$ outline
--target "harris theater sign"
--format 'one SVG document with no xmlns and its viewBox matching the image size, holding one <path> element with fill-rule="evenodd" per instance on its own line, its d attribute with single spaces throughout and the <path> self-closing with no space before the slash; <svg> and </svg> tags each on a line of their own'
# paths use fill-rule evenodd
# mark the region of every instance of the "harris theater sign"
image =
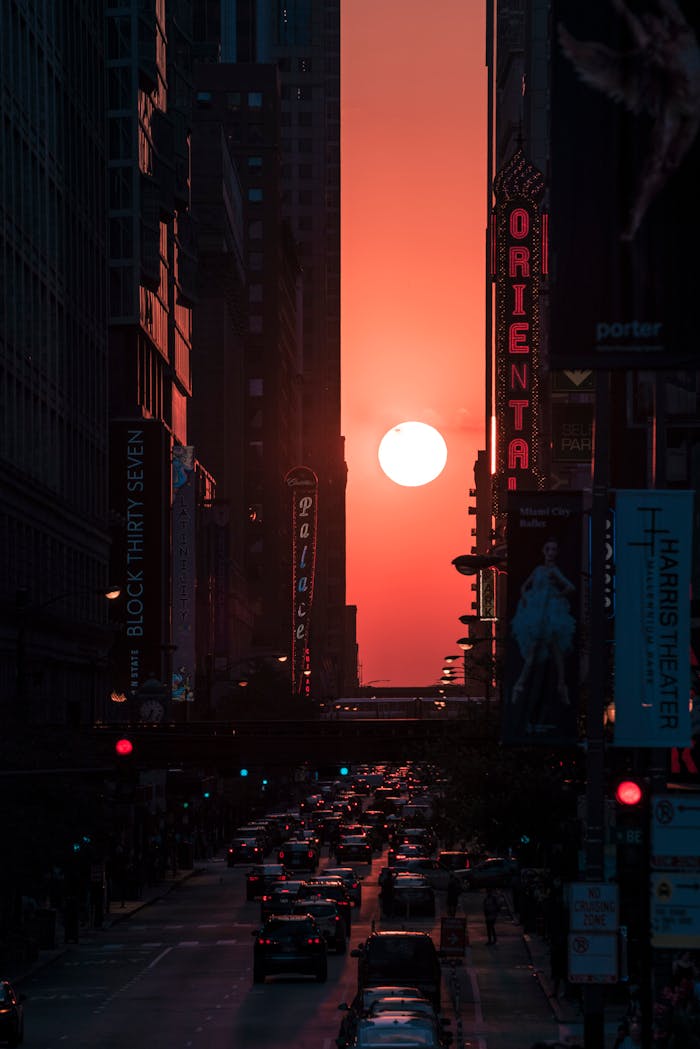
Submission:
<svg viewBox="0 0 700 1049">
<path fill-rule="evenodd" d="M 543 488 L 540 455 L 539 351 L 540 345 L 539 296 L 542 277 L 547 271 L 547 215 L 541 213 L 539 204 L 544 191 L 544 177 L 518 149 L 494 180 L 495 207 L 491 232 L 491 268 L 496 287 L 495 416 L 494 508 L 497 515 L 505 512 L 507 491 Z"/>
<path fill-rule="evenodd" d="M 292 584 L 292 684 L 294 694 L 310 695 L 310 663 L 309 640 L 315 571 L 318 489 L 318 480 L 311 468 L 297 467 L 288 472 L 285 479 L 292 493 L 293 577 Z"/>
</svg>

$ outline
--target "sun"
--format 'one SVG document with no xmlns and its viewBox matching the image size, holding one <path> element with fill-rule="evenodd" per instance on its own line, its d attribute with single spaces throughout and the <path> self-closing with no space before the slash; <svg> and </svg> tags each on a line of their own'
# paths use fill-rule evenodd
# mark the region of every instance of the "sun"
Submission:
<svg viewBox="0 0 700 1049">
<path fill-rule="evenodd" d="M 444 468 L 447 460 L 447 446 L 440 432 L 428 424 L 414 421 L 407 421 L 399 424 L 387 432 L 381 440 L 378 450 L 379 464 L 386 475 L 393 481 L 401 486 L 414 487 L 425 485 L 437 478 Z"/>
</svg>

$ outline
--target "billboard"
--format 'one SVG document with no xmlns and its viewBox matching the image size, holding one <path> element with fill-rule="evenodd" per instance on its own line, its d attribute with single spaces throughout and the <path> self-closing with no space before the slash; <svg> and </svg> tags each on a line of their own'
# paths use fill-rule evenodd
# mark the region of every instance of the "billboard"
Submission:
<svg viewBox="0 0 700 1049">
<path fill-rule="evenodd" d="M 311 686 L 311 668 L 309 644 L 315 573 L 318 491 L 318 479 L 310 468 L 298 467 L 289 471 L 285 479 L 292 496 L 293 554 L 292 611 L 292 689 L 294 694 L 309 695 Z"/>
<path fill-rule="evenodd" d="M 577 734 L 579 627 L 582 592 L 583 503 L 581 492 L 524 492 L 509 494 L 507 518 L 508 540 L 508 590 L 502 737 L 504 743 L 575 743 Z"/>
<path fill-rule="evenodd" d="M 574 0 L 553 0 L 551 75 L 550 256 L 550 360 L 552 368 L 669 368 L 698 365 L 693 311 L 686 306 L 695 296 L 696 273 L 691 261 L 700 230 L 696 200 L 700 169 L 700 142 L 697 135 L 700 106 L 699 49 L 700 7 L 689 0 L 601 0 L 595 4 Z"/>
<path fill-rule="evenodd" d="M 175 445 L 172 450 L 172 473 L 173 495 L 172 518 L 173 551 L 172 586 L 172 639 L 174 647 L 171 692 L 173 702 L 193 702 L 195 698 L 194 688 L 196 664 L 195 647 L 195 627 L 196 557 L 195 534 L 196 506 L 196 478 L 194 466 L 194 447 Z"/>
<path fill-rule="evenodd" d="M 690 490 L 623 490 L 616 493 L 615 634 L 615 745 L 656 748 L 684 747 L 690 743 L 690 620 L 691 540 L 694 493 Z"/>
<path fill-rule="evenodd" d="M 135 699 L 145 682 L 157 680 L 164 686 L 164 646 L 170 630 L 170 511 L 171 471 L 170 436 L 163 426 L 155 420 L 114 420 L 110 427 L 110 468 L 111 506 L 116 524 L 114 529 L 111 564 L 113 576 L 119 580 L 125 593 L 125 601 L 120 616 L 124 621 L 113 650 L 115 685 L 119 691 Z"/>
<path fill-rule="evenodd" d="M 540 319 L 539 302 L 543 276 L 546 272 L 546 232 L 539 206 L 544 190 L 544 177 L 518 149 L 494 179 L 495 210 L 492 219 L 492 271 L 495 278 L 495 373 L 496 465 L 493 494 L 494 514 L 504 513 L 508 491 L 542 487 L 539 426 L 540 410 Z"/>
<path fill-rule="evenodd" d="M 557 462 L 567 462 L 590 463 L 593 453 L 593 440 L 594 406 L 590 404 L 552 404 L 552 459 Z"/>
</svg>

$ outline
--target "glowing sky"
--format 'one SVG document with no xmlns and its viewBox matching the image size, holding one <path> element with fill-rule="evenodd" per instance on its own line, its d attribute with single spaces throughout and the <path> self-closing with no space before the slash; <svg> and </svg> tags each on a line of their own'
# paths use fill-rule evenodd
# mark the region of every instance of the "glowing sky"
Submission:
<svg viewBox="0 0 700 1049">
<path fill-rule="evenodd" d="M 347 602 L 357 605 L 361 681 L 381 686 L 430 685 L 441 677 L 444 655 L 459 651 L 454 641 L 465 632 L 457 617 L 470 609 L 470 579 L 458 575 L 450 561 L 471 549 L 474 518 L 466 515 L 477 450 L 484 446 L 484 233 L 486 222 L 486 90 L 484 2 L 473 0 L 347 0 L 342 6 L 342 419 L 349 473 L 347 495 Z M 439 478 L 424 487 L 402 487 L 387 479 L 377 462 L 377 449 L 384 432 L 404 420 L 418 420 L 438 428 L 448 444 L 448 463 Z"/>
</svg>

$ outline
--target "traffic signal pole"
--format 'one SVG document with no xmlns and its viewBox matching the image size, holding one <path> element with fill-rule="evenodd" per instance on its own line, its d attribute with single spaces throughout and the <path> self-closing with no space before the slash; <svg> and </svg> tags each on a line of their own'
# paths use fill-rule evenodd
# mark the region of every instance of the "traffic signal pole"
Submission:
<svg viewBox="0 0 700 1049">
<path fill-rule="evenodd" d="M 585 881 L 601 883 L 604 879 L 605 765 L 603 712 L 605 705 L 608 667 L 605 608 L 605 538 L 609 493 L 609 457 L 610 378 L 608 370 L 596 372 L 596 392 L 591 529 L 590 647 L 589 662 L 589 684 L 586 717 L 586 770 Z M 603 984 L 592 983 L 584 985 L 584 1049 L 598 1049 L 605 1044 L 604 993 Z"/>
</svg>

